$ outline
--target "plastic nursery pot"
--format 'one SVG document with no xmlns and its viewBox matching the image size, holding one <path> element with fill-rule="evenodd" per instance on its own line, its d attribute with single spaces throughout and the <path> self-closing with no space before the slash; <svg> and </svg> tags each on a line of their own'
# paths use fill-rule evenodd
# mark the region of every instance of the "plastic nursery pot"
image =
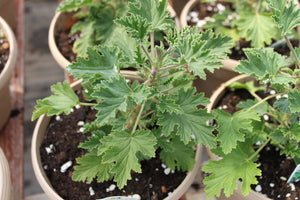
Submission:
<svg viewBox="0 0 300 200">
<path fill-rule="evenodd" d="M 43 190 L 46 194 L 51 200 L 62 200 L 63 198 L 58 195 L 51 185 L 49 180 L 46 175 L 41 162 L 40 151 L 40 147 L 43 141 L 46 131 L 48 125 L 50 121 L 50 117 L 43 115 L 38 120 L 35 127 L 32 139 L 31 154 L 32 159 L 32 163 L 35 175 L 39 183 Z M 163 200 L 170 200 L 185 199 L 184 195 L 189 188 L 193 182 L 195 177 L 200 170 L 202 154 L 202 147 L 200 144 L 197 148 L 195 157 L 196 161 L 193 170 L 189 172 L 185 178 L 179 186 L 167 197 Z M 81 88 L 80 81 L 76 81 L 71 85 L 74 91 Z M 131 80 L 135 80 L 134 79 L 134 72 L 128 72 L 132 78 Z M 137 77 L 136 80 L 140 80 Z"/>
<path fill-rule="evenodd" d="M 3 200 L 10 200 L 11 198 L 11 185 L 10 172 L 8 162 L 6 158 L 2 149 L 0 147 L 0 199 Z"/>
<path fill-rule="evenodd" d="M 13 30 L 16 26 L 17 20 L 16 16 L 15 5 L 15 1 L 11 0 L 0 0 L 0 10 L 1 16 L 10 26 Z"/>
<path fill-rule="evenodd" d="M 226 89 L 231 83 L 236 82 L 240 82 L 244 83 L 251 80 L 255 79 L 246 75 L 239 75 L 221 84 L 215 92 L 214 90 L 214 92 L 210 98 L 211 103 L 207 106 L 208 112 L 212 112 L 211 111 L 216 105 L 226 92 Z M 238 185 L 238 189 L 234 191 L 233 195 L 227 198 L 222 192 L 221 196 L 217 199 L 222 200 L 242 200 L 240 199 L 247 200 L 270 200 L 272 199 L 266 197 L 262 194 L 259 193 L 252 190 L 250 191 L 249 195 L 246 196 L 242 195 L 241 186 L 242 183 L 239 180 Z M 210 159 L 215 160 L 219 160 L 220 158 L 211 152 L 209 147 L 205 149 L 209 158 Z"/>
<path fill-rule="evenodd" d="M 5 65 L 3 70 L 0 74 L 0 125 L 0 129 L 2 129 L 9 117 L 11 109 L 11 100 L 9 84 L 10 84 L 10 79 L 14 68 L 16 63 L 17 55 L 17 44 L 14 33 L 10 27 L 2 17 L 0 17 L 0 28 L 3 32 L 9 43 L 9 57 Z"/>
</svg>

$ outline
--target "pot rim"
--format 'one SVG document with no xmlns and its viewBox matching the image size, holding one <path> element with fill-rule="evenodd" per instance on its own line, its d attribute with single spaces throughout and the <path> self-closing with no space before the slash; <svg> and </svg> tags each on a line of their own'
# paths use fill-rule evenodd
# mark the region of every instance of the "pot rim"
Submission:
<svg viewBox="0 0 300 200">
<path fill-rule="evenodd" d="M 10 27 L 4 19 L 0 16 L 0 27 L 2 30 L 9 43 L 9 57 L 7 61 L 3 70 L 0 75 L 0 89 L 1 89 L 7 85 L 10 79 L 14 68 L 16 64 L 18 50 L 17 47 L 17 42 L 14 33 Z"/>
<path fill-rule="evenodd" d="M 51 185 L 44 171 L 41 163 L 40 152 L 39 148 L 41 144 L 43 137 L 40 132 L 45 133 L 47 126 L 50 121 L 50 117 L 45 114 L 38 118 L 37 122 L 33 133 L 31 151 L 32 163 L 35 175 L 39 183 L 44 191 L 50 199 L 57 200 L 63 200 L 55 191 Z M 178 187 L 171 194 L 163 200 L 171 200 L 178 199 L 183 196 L 193 182 L 196 175 L 199 171 L 201 166 L 202 152 L 202 146 L 200 143 L 197 147 L 195 157 L 196 161 L 194 165 L 193 170 L 187 173 L 187 175 Z M 71 84 L 72 89 L 77 89 L 80 87 L 81 79 Z M 130 74 L 132 75 L 132 71 Z"/>
<path fill-rule="evenodd" d="M 10 200 L 11 196 L 11 186 L 10 171 L 8 162 L 4 153 L 1 147 L 0 148 L 0 185 L 0 199 L 3 200 Z"/>
</svg>

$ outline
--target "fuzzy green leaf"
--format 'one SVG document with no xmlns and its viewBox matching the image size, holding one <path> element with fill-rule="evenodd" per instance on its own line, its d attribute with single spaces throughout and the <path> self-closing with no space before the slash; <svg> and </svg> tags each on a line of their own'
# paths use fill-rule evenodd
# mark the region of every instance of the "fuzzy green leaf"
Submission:
<svg viewBox="0 0 300 200">
<path fill-rule="evenodd" d="M 85 6 L 89 5 L 93 3 L 93 0 L 65 0 L 61 2 L 58 7 L 56 11 L 58 12 L 60 11 L 64 11 L 71 12 L 76 11 L 84 6 Z"/>
<path fill-rule="evenodd" d="M 76 160 L 79 165 L 75 166 L 72 178 L 75 181 L 80 181 L 84 182 L 86 181 L 90 183 L 92 182 L 95 177 L 99 177 L 97 179 L 98 182 L 108 181 L 112 178 L 112 174 L 110 172 L 112 165 L 111 163 L 103 163 L 102 161 L 102 157 L 97 155 L 98 154 L 90 152 L 88 153 L 87 153 L 81 157 L 76 159 Z"/>
<path fill-rule="evenodd" d="M 78 57 L 76 62 L 73 63 L 67 67 L 67 71 L 72 75 L 74 75 L 75 79 L 80 79 L 82 78 L 84 83 L 89 81 L 90 79 L 95 78 L 99 76 L 103 79 L 108 79 L 113 76 L 116 76 L 119 70 L 117 66 L 118 66 L 118 61 L 121 57 L 121 55 L 118 49 L 117 48 L 100 46 L 95 46 L 97 47 L 90 48 L 89 47 L 87 51 L 88 59 L 86 59 L 82 57 Z"/>
<path fill-rule="evenodd" d="M 157 123 L 163 127 L 163 131 L 166 135 L 170 135 L 174 130 L 181 139 L 185 144 L 189 143 L 191 140 L 191 135 L 195 135 L 195 140 L 197 144 L 203 143 L 208 146 L 213 147 L 215 146 L 214 137 L 212 133 L 213 127 L 207 125 L 207 122 L 212 119 L 211 114 L 207 113 L 207 109 L 197 109 L 197 106 L 202 105 L 206 105 L 209 101 L 205 98 L 203 94 L 199 94 L 195 95 L 195 88 L 184 91 L 183 89 L 179 91 L 179 95 L 175 97 L 175 103 L 181 107 L 182 111 L 175 112 L 171 112 L 158 113 L 159 118 Z"/>
<path fill-rule="evenodd" d="M 220 143 L 220 146 L 225 154 L 229 153 L 237 146 L 237 142 L 240 141 L 242 142 L 245 141 L 245 135 L 243 131 L 244 130 L 252 131 L 253 128 L 252 123 L 253 120 L 257 121 L 261 121 L 259 116 L 255 111 L 249 110 L 242 110 L 237 112 L 232 115 L 222 110 L 214 110 L 213 113 L 216 119 L 218 125 L 217 128 L 218 132 L 217 139 Z"/>
<path fill-rule="evenodd" d="M 107 164 L 113 164 L 110 171 L 114 176 L 114 181 L 116 181 L 119 188 L 123 188 L 127 184 L 127 180 L 131 180 L 131 171 L 141 173 L 141 166 L 137 157 L 137 153 L 141 153 L 145 156 L 154 157 L 155 155 L 155 150 L 156 140 L 155 136 L 150 133 L 150 131 L 138 130 L 131 134 L 126 131 L 114 132 L 109 135 L 105 137 L 101 140 L 102 146 L 98 150 L 98 154 L 103 155 L 103 162 Z"/>
<path fill-rule="evenodd" d="M 99 111 L 96 115 L 97 119 L 100 125 L 108 124 L 112 124 L 116 116 L 117 111 L 121 111 L 126 112 L 129 103 L 134 103 L 139 104 L 145 101 L 150 94 L 149 88 L 144 85 L 140 85 L 134 88 L 129 87 L 125 78 L 121 76 L 117 76 L 105 81 L 101 81 L 103 82 L 97 87 L 92 95 L 93 97 L 98 98 L 100 102 L 99 101 L 98 105 L 94 107 Z"/>
<path fill-rule="evenodd" d="M 165 113 L 163 112 L 174 113 L 178 113 L 183 112 L 180 106 L 181 105 L 176 104 L 174 99 L 167 98 L 169 97 L 165 95 L 160 98 L 158 103 L 157 104 L 157 108 L 161 111 L 159 112 Z"/>
<path fill-rule="evenodd" d="M 273 14 L 273 18 L 278 25 L 281 30 L 281 35 L 283 36 L 288 34 L 291 30 L 300 25 L 300 20 L 299 22 L 300 16 L 300 11 L 297 7 L 297 3 L 296 3 L 292 0 L 288 2 L 287 0 L 267 0 L 269 6 L 272 11 Z"/>
<path fill-rule="evenodd" d="M 242 192 L 245 197 L 249 193 L 251 189 L 250 184 L 257 184 L 256 176 L 261 176 L 261 171 L 257 168 L 258 164 L 245 160 L 254 152 L 250 145 L 248 145 L 245 143 L 241 143 L 241 145 L 238 145 L 237 148 L 227 155 L 222 155 L 224 158 L 218 161 L 209 160 L 209 163 L 205 165 L 202 169 L 206 172 L 212 174 L 205 178 L 203 182 L 206 185 L 205 190 L 208 198 L 213 198 L 215 195 L 219 197 L 222 189 L 224 189 L 224 194 L 228 197 L 233 194 L 233 192 L 237 187 L 237 182 L 240 178 L 242 181 Z"/>
<path fill-rule="evenodd" d="M 262 81 L 269 82 L 273 84 L 282 84 L 287 85 L 290 83 L 295 83 L 293 78 L 278 74 L 279 69 L 288 65 L 289 65 L 289 61 L 286 60 L 286 57 L 281 55 L 277 53 L 271 48 L 267 48 L 263 49 L 243 49 L 249 61 L 242 60 L 238 66 L 234 68 L 237 72 L 249 75 L 249 76 L 253 76 Z"/>
<path fill-rule="evenodd" d="M 251 41 L 251 46 L 254 47 L 258 48 L 263 47 L 266 45 L 264 44 L 270 45 L 272 41 L 273 38 L 276 38 L 276 34 L 278 31 L 276 26 L 274 22 L 269 13 L 263 13 L 247 12 L 243 12 L 239 15 L 239 19 L 237 22 L 238 29 L 242 38 L 243 36 L 247 41 Z"/>
<path fill-rule="evenodd" d="M 48 116 L 58 115 L 64 112 L 66 115 L 70 114 L 72 108 L 80 103 L 78 97 L 74 92 L 67 81 L 64 81 L 64 84 L 58 83 L 55 85 L 51 86 L 52 95 L 41 100 L 37 100 L 37 104 L 34 111 L 32 116 L 32 120 L 34 120 L 45 113 Z"/>
<path fill-rule="evenodd" d="M 77 39 L 74 43 L 73 47 L 73 51 L 78 55 L 76 56 L 86 57 L 87 55 L 87 51 L 88 47 L 92 46 L 95 44 L 94 33 L 94 28 L 93 26 L 94 22 L 90 21 L 79 21 L 73 25 L 71 29 L 71 34 L 74 34 L 78 31 L 82 32 L 81 33 L 81 37 Z"/>
<path fill-rule="evenodd" d="M 290 107 L 289 109 L 290 104 L 288 99 L 284 97 L 281 98 L 275 101 L 274 106 L 276 108 L 282 112 L 284 112 L 288 114 L 292 114 L 291 113 Z"/>
<path fill-rule="evenodd" d="M 257 99 L 253 100 L 248 99 L 247 101 L 241 102 L 237 104 L 237 107 L 245 109 L 247 109 L 253 106 L 259 102 Z M 268 111 L 269 107 L 269 104 L 266 102 L 264 102 L 254 108 L 253 110 L 259 114 L 259 115 L 263 115 L 264 114 Z"/>
<path fill-rule="evenodd" d="M 241 89 L 245 89 L 251 92 L 255 92 L 253 93 L 260 91 L 265 91 L 266 89 L 266 87 L 262 86 L 255 86 L 254 81 L 248 81 L 244 83 L 236 82 L 231 83 L 228 87 L 230 88 Z"/>
<path fill-rule="evenodd" d="M 178 136 L 177 137 L 173 137 L 171 140 L 166 137 L 162 136 L 163 137 L 159 138 L 158 137 L 159 145 L 162 149 L 160 153 L 160 157 L 165 164 L 171 169 L 174 170 L 178 170 L 187 171 L 191 171 L 193 168 L 195 161 L 195 152 L 192 147 L 191 145 L 187 145 L 182 142 Z"/>
<path fill-rule="evenodd" d="M 87 138 L 89 139 L 83 143 L 81 143 L 77 146 L 80 148 L 86 149 L 90 152 L 91 152 L 99 148 L 99 145 L 101 145 L 100 140 L 101 139 L 106 135 L 103 131 L 99 130 L 100 131 L 93 131 L 93 135 Z"/>
<path fill-rule="evenodd" d="M 300 96 L 300 92 L 298 90 L 294 90 L 294 91 L 288 93 L 288 102 L 290 103 L 289 107 L 292 113 L 299 112 L 300 112 L 300 100 L 299 102 Z"/>
</svg>

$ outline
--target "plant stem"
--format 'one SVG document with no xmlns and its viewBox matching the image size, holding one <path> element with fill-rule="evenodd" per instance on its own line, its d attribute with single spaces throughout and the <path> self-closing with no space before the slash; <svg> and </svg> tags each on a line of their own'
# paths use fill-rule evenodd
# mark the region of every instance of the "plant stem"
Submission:
<svg viewBox="0 0 300 200">
<path fill-rule="evenodd" d="M 182 64 L 180 65 L 173 65 L 165 67 L 159 69 L 159 71 L 163 71 L 175 68 L 181 66 L 182 66 Z M 185 65 L 185 64 L 184 63 L 184 65 Z"/>
<path fill-rule="evenodd" d="M 79 105 L 86 106 L 95 106 L 98 105 L 94 103 L 90 103 L 80 102 Z"/>
<path fill-rule="evenodd" d="M 150 38 L 151 50 L 151 57 L 154 58 L 154 33 L 153 30 L 150 34 Z"/>
<path fill-rule="evenodd" d="M 264 102 L 279 95 L 283 94 L 284 93 L 281 93 L 277 94 L 271 95 L 263 99 L 248 109 L 251 110 L 258 106 Z"/>
<path fill-rule="evenodd" d="M 259 149 L 255 151 L 255 153 L 251 155 L 247 160 L 246 158 L 246 161 L 241 164 L 245 164 L 243 163 L 248 162 L 253 159 L 257 154 L 258 156 L 258 154 L 271 140 L 271 138 L 268 138 L 268 139 L 263 145 L 259 147 Z"/>
<path fill-rule="evenodd" d="M 141 117 L 145 104 L 146 103 L 143 103 L 139 111 L 139 113 L 137 117 L 133 128 L 131 132 L 132 133 L 134 133 L 137 127 Z"/>
<path fill-rule="evenodd" d="M 141 47 L 144 52 L 149 60 L 150 60 L 150 61 L 152 65 L 153 61 L 151 57 L 148 52 L 142 44 Z"/>
<path fill-rule="evenodd" d="M 299 58 L 298 58 L 294 48 L 293 47 L 290 41 L 286 35 L 284 35 L 284 37 L 288 45 L 288 46 L 296 60 L 296 67 L 297 69 L 300 65 L 300 61 Z"/>
</svg>

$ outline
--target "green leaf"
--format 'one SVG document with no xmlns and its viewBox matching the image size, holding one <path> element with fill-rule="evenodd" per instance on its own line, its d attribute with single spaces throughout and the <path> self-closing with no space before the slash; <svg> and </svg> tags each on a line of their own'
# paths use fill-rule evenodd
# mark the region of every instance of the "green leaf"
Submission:
<svg viewBox="0 0 300 200">
<path fill-rule="evenodd" d="M 56 12 L 63 11 L 71 12 L 76 11 L 84 6 L 85 6 L 89 5 L 93 3 L 93 0 L 65 0 L 61 2 L 58 7 L 56 11 Z"/>
<path fill-rule="evenodd" d="M 98 150 L 98 154 L 103 155 L 103 163 L 108 164 L 113 164 L 110 171 L 114 176 L 114 181 L 116 181 L 119 188 L 123 188 L 126 184 L 127 180 L 131 180 L 131 171 L 141 173 L 141 166 L 137 157 L 137 153 L 139 152 L 145 156 L 154 157 L 155 153 L 156 138 L 152 135 L 150 131 L 142 130 L 138 130 L 131 134 L 126 131 L 113 132 L 109 135 L 105 137 L 101 140 L 102 146 Z"/>
<path fill-rule="evenodd" d="M 296 90 L 289 92 L 288 95 L 288 102 L 290 103 L 289 107 L 291 112 L 293 113 L 300 112 L 300 100 L 299 102 L 300 96 L 300 92 Z"/>
<path fill-rule="evenodd" d="M 178 136 L 171 138 L 173 139 L 168 139 L 168 137 L 161 136 L 158 140 L 159 146 L 163 149 L 160 153 L 160 157 L 164 164 L 165 163 L 170 169 L 174 170 L 178 170 L 187 171 L 191 171 L 193 168 L 195 161 L 195 152 L 192 147 L 192 145 L 187 145 L 182 142 Z"/>
<path fill-rule="evenodd" d="M 96 155 L 98 154 L 91 152 L 87 153 L 81 157 L 76 159 L 76 160 L 79 165 L 78 165 L 74 167 L 74 171 L 72 176 L 72 180 L 77 181 L 87 182 L 91 183 L 95 177 L 99 177 L 97 179 L 98 182 L 102 182 L 110 180 L 112 178 L 112 174 L 110 172 L 112 165 L 111 163 L 103 163 L 102 161 L 102 157 Z"/>
<path fill-rule="evenodd" d="M 299 22 L 300 16 L 300 11 L 297 7 L 298 3 L 297 5 L 294 1 L 289 1 L 289 4 L 287 0 L 267 0 L 269 6 L 272 11 L 273 15 L 272 17 L 278 25 L 281 30 L 281 35 L 283 36 L 288 34 L 291 30 L 300 25 L 300 20 Z"/>
<path fill-rule="evenodd" d="M 96 45 L 95 44 L 94 34 L 94 30 L 93 26 L 94 22 L 90 21 L 78 21 L 72 26 L 71 30 L 71 34 L 75 34 L 78 30 L 79 31 L 81 32 L 81 36 L 75 41 L 73 47 L 73 51 L 78 55 L 76 56 L 86 57 L 87 55 L 87 51 L 88 47 Z"/>
<path fill-rule="evenodd" d="M 96 131 L 93 131 L 92 136 L 88 137 L 88 140 L 84 142 L 79 144 L 78 147 L 81 148 L 86 149 L 90 152 L 91 152 L 98 149 L 100 145 L 101 145 L 100 140 L 101 139 L 106 135 L 105 132 L 104 132 L 100 130 Z"/>
<path fill-rule="evenodd" d="M 174 97 L 176 104 L 180 106 L 183 112 L 165 112 L 163 113 L 159 111 L 158 116 L 158 124 L 163 127 L 163 132 L 168 136 L 174 131 L 181 139 L 185 144 L 189 143 L 191 140 L 191 136 L 194 135 L 197 144 L 203 143 L 208 146 L 212 147 L 216 146 L 215 145 L 214 137 L 212 133 L 214 127 L 207 125 L 207 122 L 213 118 L 209 112 L 208 114 L 206 109 L 197 109 L 197 106 L 202 105 L 206 105 L 209 101 L 205 98 L 203 94 L 195 94 L 195 88 L 191 88 L 186 91 L 182 90 L 178 91 L 180 95 Z"/>
<path fill-rule="evenodd" d="M 183 112 L 183 111 L 180 106 L 181 105 L 176 104 L 174 99 L 171 99 L 167 96 L 169 95 L 164 95 L 158 100 L 160 101 L 156 104 L 158 109 L 161 111 L 159 112 L 165 113 L 163 112 L 174 113 L 178 113 Z"/>
<path fill-rule="evenodd" d="M 266 89 L 266 87 L 264 86 L 255 86 L 254 81 L 248 81 L 244 83 L 239 82 L 235 82 L 231 83 L 228 87 L 230 88 L 241 89 L 245 89 L 251 92 L 255 92 L 253 93 L 260 91 L 265 91 Z"/>
<path fill-rule="evenodd" d="M 103 79 L 108 79 L 113 76 L 117 76 L 115 75 L 119 72 L 118 65 L 118 60 L 120 59 L 121 55 L 118 49 L 114 47 L 96 46 L 94 48 L 90 47 L 87 51 L 88 59 L 86 59 L 82 57 L 78 57 L 76 62 L 73 63 L 66 68 L 69 73 L 75 77 L 75 79 L 80 79 L 82 78 L 84 83 L 89 81 L 91 79 L 95 78 L 99 76 Z"/>
<path fill-rule="evenodd" d="M 287 98 L 283 97 L 275 101 L 274 106 L 274 108 L 278 108 L 279 111 L 284 112 L 288 114 L 291 114 L 291 111 L 289 106 L 290 106 L 289 100 Z"/>
<path fill-rule="evenodd" d="M 241 60 L 239 66 L 235 67 L 235 71 L 252 76 L 256 77 L 257 79 L 265 82 L 269 82 L 275 84 L 282 84 L 287 85 L 290 83 L 294 83 L 294 79 L 290 77 L 278 74 L 278 71 L 283 67 L 289 65 L 289 61 L 286 60 L 286 57 L 281 55 L 277 53 L 271 48 L 266 48 L 262 49 L 243 49 L 249 61 Z"/>
<path fill-rule="evenodd" d="M 252 148 L 252 144 L 240 143 L 237 148 L 227 155 L 222 155 L 224 158 L 218 161 L 209 160 L 208 164 L 204 165 L 203 170 L 208 173 L 213 173 L 205 178 L 203 182 L 206 186 L 205 191 L 208 198 L 213 198 L 215 195 L 219 197 L 222 189 L 224 189 L 224 194 L 228 197 L 233 194 L 233 192 L 237 187 L 237 181 L 242 180 L 242 193 L 244 196 L 248 195 L 251 189 L 250 184 L 257 184 L 256 176 L 261 176 L 261 171 L 257 168 L 258 164 L 245 160 L 254 152 Z"/>
<path fill-rule="evenodd" d="M 113 123 L 116 116 L 117 111 L 121 111 L 126 112 L 127 108 L 130 103 L 134 103 L 139 104 L 145 101 L 150 94 L 149 87 L 144 85 L 140 85 L 132 89 L 128 86 L 127 82 L 124 77 L 120 76 L 112 78 L 108 80 L 102 81 L 100 85 L 94 90 L 93 97 L 98 98 L 100 102 L 95 107 L 99 112 L 96 114 L 99 125 L 109 124 Z"/>
<path fill-rule="evenodd" d="M 237 142 L 240 141 L 242 142 L 245 141 L 245 135 L 242 130 L 245 130 L 252 131 L 253 127 L 252 125 L 252 121 L 260 121 L 260 117 L 259 116 L 255 111 L 251 110 L 242 110 L 237 112 L 232 115 L 222 110 L 215 110 L 214 109 L 213 114 L 215 117 L 218 125 L 216 129 L 218 130 L 217 141 L 221 142 L 220 143 L 220 146 L 225 154 L 229 153 L 237 146 Z"/>
<path fill-rule="evenodd" d="M 64 81 L 64 84 L 58 83 L 55 85 L 51 86 L 52 95 L 41 100 L 37 100 L 37 105 L 35 106 L 35 110 L 33 111 L 32 120 L 34 120 L 45 113 L 48 116 L 58 115 L 64 112 L 66 115 L 70 114 L 72 108 L 80 103 L 78 97 L 74 92 L 67 81 Z"/>
<path fill-rule="evenodd" d="M 263 47 L 266 45 L 264 44 L 270 45 L 272 41 L 272 39 L 276 38 L 276 34 L 278 31 L 276 26 L 274 22 L 269 13 L 247 12 L 243 12 L 239 14 L 239 19 L 237 22 L 238 29 L 242 38 L 243 36 L 247 41 L 251 41 L 251 46 L 254 47 L 258 48 Z"/>
</svg>

